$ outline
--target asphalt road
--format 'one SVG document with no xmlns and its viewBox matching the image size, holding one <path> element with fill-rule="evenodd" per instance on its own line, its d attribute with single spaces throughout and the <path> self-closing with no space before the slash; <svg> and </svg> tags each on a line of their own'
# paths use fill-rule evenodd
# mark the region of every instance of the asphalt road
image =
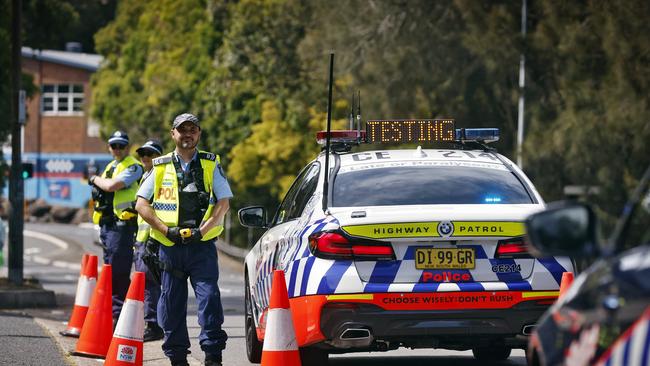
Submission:
<svg viewBox="0 0 650 366">
<path fill-rule="evenodd" d="M 93 243 L 95 234 L 91 226 L 80 227 L 68 225 L 27 223 L 25 227 L 25 277 L 37 277 L 45 288 L 56 292 L 59 309 L 33 310 L 29 313 L 45 320 L 41 323 L 62 327 L 62 322 L 68 319 L 74 299 L 79 271 L 79 264 L 83 253 L 92 253 L 99 256 L 101 261 L 101 247 Z M 423 350 L 400 349 L 395 351 L 380 353 L 359 353 L 330 356 L 330 365 L 402 366 L 407 362 L 410 366 L 425 365 L 526 365 L 525 356 L 523 350 L 514 350 L 510 358 L 505 361 L 489 363 L 476 361 L 470 351 Z M 220 286 L 225 317 L 224 328 L 229 335 L 228 344 L 224 354 L 224 364 L 233 366 L 250 365 L 246 358 L 243 322 L 243 280 L 241 263 L 220 254 Z M 191 351 L 191 363 L 199 365 L 203 358 L 203 354 L 199 347 L 197 338 L 200 329 L 196 320 L 196 308 L 193 291 L 189 291 L 190 297 L 188 304 L 188 326 L 192 344 Z M 154 353 L 145 364 L 165 364 L 159 345 L 161 341 L 145 344 L 145 355 Z M 97 361 L 87 362 L 76 357 L 69 357 L 68 362 L 80 365 L 96 365 Z M 60 336 L 50 335 L 55 338 Z"/>
</svg>

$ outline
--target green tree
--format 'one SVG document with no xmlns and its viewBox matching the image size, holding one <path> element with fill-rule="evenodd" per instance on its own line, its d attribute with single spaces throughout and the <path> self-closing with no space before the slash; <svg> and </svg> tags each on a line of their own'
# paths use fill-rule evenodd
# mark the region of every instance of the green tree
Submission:
<svg viewBox="0 0 650 366">
<path fill-rule="evenodd" d="M 650 4 L 643 1 L 616 3 L 597 1 L 551 2 L 529 2 L 528 33 L 524 43 L 516 29 L 519 13 L 518 4 L 506 2 L 479 3 L 459 0 L 457 4 L 469 26 L 463 43 L 498 77 L 512 71 L 514 56 L 525 51 L 527 64 L 526 115 L 527 124 L 524 160 L 526 170 L 547 200 L 562 199 L 563 187 L 567 185 L 599 186 L 600 194 L 589 199 L 595 202 L 608 227 L 619 213 L 633 188 L 650 162 L 647 145 L 650 134 L 648 85 L 650 81 L 649 46 L 645 39 L 650 27 L 645 20 L 650 14 Z M 514 83 L 497 82 L 491 88 L 516 91 Z M 504 99 L 514 106 L 513 97 Z"/>
<path fill-rule="evenodd" d="M 11 105 L 12 101 L 11 78 L 11 73 L 13 68 L 12 61 L 12 56 L 11 33 L 12 29 L 11 4 L 11 0 L 0 0 L 0 8 L 7 10 L 0 12 L 0 49 L 6 50 L 0 54 L 0 142 L 5 142 L 10 134 L 11 130 L 12 113 L 13 113 Z M 36 94 L 36 89 L 31 75 L 23 73 L 21 76 L 21 88 L 26 91 L 27 97 L 32 97 Z M 0 154 L 0 173 L 5 173 L 6 165 L 4 162 L 4 156 Z M 4 187 L 5 175 L 0 174 L 0 189 Z M 22 34 L 26 33 L 24 29 Z"/>
<path fill-rule="evenodd" d="M 36 49 L 64 49 L 66 42 L 81 42 L 83 52 L 95 53 L 93 36 L 96 31 L 106 25 L 115 15 L 116 0 L 23 0 L 22 4 L 24 33 L 23 38 L 24 45 Z"/>
<path fill-rule="evenodd" d="M 92 115 L 102 123 L 103 132 L 108 133 L 115 129 L 125 129 L 132 133 L 136 139 L 142 140 L 148 137 L 167 137 L 175 115 L 189 111 L 196 112 L 198 104 L 203 100 L 204 84 L 211 70 L 213 53 L 220 41 L 220 22 L 216 21 L 223 8 L 200 0 L 173 1 L 165 0 L 153 0 L 146 2 L 123 2 L 119 4 L 116 20 L 96 34 L 97 51 L 106 57 L 106 63 L 94 78 Z M 199 113 L 199 117 L 205 120 L 204 116 Z M 162 43 L 160 36 L 165 35 Z"/>
<path fill-rule="evenodd" d="M 518 35 L 518 13 L 508 13 L 517 6 L 508 2 L 493 13 L 497 19 L 490 25 L 482 18 L 468 20 L 467 8 L 478 15 L 485 6 L 477 2 L 466 2 L 414 0 L 366 1 L 349 0 L 338 2 L 335 7 L 328 2 L 314 2 L 310 30 L 302 47 L 307 55 L 317 55 L 313 50 L 325 46 L 337 50 L 338 72 L 349 73 L 353 78 L 353 86 L 361 90 L 364 118 L 419 118 L 448 117 L 455 118 L 459 127 L 500 126 L 503 140 L 496 146 L 508 153 L 513 150 L 516 133 L 517 70 L 519 59 L 518 46 L 519 39 L 502 40 L 499 35 L 508 31 Z M 492 38 L 486 47 L 499 42 L 499 49 L 486 49 L 485 53 L 494 52 L 498 62 L 487 62 L 485 57 L 474 49 L 473 32 L 486 29 Z"/>
<path fill-rule="evenodd" d="M 650 162 L 647 142 L 650 138 L 650 97 L 647 92 L 650 81 L 650 46 L 645 39 L 650 27 L 644 20 L 650 15 L 650 4 L 642 0 L 622 3 L 592 2 L 577 2 L 565 5 L 542 3 L 534 10 L 541 20 L 536 26 L 531 42 L 531 52 L 543 65 L 534 70 L 533 79 L 536 84 L 537 94 L 543 96 L 546 103 L 538 103 L 532 110 L 533 125 L 529 135 L 530 141 L 527 145 L 532 174 L 550 196 L 556 198 L 563 184 L 595 185 L 602 189 L 595 199 L 600 210 L 607 216 L 618 216 L 629 195 Z M 559 175 L 554 179 L 550 179 L 548 167 L 551 160 Z M 547 147 L 539 152 L 534 146 L 544 143 Z"/>
</svg>

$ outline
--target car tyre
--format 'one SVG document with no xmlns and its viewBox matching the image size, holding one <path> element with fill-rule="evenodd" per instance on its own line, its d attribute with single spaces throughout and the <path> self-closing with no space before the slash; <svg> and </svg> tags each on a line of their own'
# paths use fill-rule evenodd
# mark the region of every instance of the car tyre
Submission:
<svg viewBox="0 0 650 366">
<path fill-rule="evenodd" d="M 300 348 L 300 352 L 301 362 L 302 365 L 317 366 L 324 366 L 328 365 L 328 352 L 324 350 L 318 348 L 312 347 L 303 347 L 305 348 Z"/>
<path fill-rule="evenodd" d="M 500 360 L 505 360 L 510 356 L 511 352 L 511 348 L 503 346 L 495 346 L 493 347 L 483 347 L 473 348 L 472 352 L 474 356 L 477 360 L 491 361 Z"/>
<path fill-rule="evenodd" d="M 245 331 L 246 351 L 249 362 L 259 364 L 261 361 L 263 347 L 263 343 L 258 339 L 253 317 L 252 304 L 250 298 L 248 278 L 246 273 L 245 290 Z"/>
</svg>

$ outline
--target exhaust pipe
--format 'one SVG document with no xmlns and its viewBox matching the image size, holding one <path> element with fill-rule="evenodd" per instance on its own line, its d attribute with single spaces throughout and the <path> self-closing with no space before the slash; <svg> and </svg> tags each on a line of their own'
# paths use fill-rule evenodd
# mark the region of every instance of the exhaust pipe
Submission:
<svg viewBox="0 0 650 366">
<path fill-rule="evenodd" d="M 527 336 L 532 334 L 533 330 L 535 329 L 535 325 L 525 325 L 522 330 L 522 334 Z"/>
<path fill-rule="evenodd" d="M 351 327 L 345 328 L 340 332 L 339 336 L 331 340 L 329 343 L 333 346 L 337 348 L 362 348 L 369 347 L 372 343 L 374 339 L 369 329 L 366 328 Z"/>
<path fill-rule="evenodd" d="M 370 332 L 368 329 L 358 328 L 348 328 L 343 331 L 340 336 L 340 339 L 345 340 L 356 340 L 369 339 L 371 336 Z"/>
</svg>

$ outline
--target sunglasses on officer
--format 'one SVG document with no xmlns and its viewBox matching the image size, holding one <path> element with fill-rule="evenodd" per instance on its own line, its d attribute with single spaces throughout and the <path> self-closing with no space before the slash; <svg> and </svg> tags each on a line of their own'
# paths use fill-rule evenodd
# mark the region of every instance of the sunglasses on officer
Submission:
<svg viewBox="0 0 650 366">
<path fill-rule="evenodd" d="M 110 144 L 111 149 L 116 150 L 121 150 L 125 148 L 126 146 L 125 144 L 121 144 L 113 143 L 115 144 Z"/>
</svg>

